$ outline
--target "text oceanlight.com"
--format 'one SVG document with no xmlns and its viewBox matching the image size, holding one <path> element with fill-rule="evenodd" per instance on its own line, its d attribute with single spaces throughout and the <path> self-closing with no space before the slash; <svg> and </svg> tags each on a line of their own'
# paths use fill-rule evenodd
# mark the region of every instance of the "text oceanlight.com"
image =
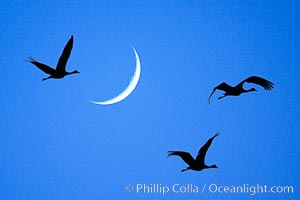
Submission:
<svg viewBox="0 0 300 200">
<path fill-rule="evenodd" d="M 125 191 L 140 194 L 158 194 L 165 195 L 169 193 L 188 194 L 207 193 L 232 194 L 247 194 L 251 195 L 264 194 L 290 194 L 294 193 L 294 186 L 272 186 L 259 184 L 253 185 L 248 184 L 236 185 L 229 185 L 207 184 L 200 185 L 192 184 L 182 184 L 176 183 L 171 185 L 157 184 L 146 184 L 138 183 L 133 185 L 129 184 L 125 185 Z"/>
</svg>

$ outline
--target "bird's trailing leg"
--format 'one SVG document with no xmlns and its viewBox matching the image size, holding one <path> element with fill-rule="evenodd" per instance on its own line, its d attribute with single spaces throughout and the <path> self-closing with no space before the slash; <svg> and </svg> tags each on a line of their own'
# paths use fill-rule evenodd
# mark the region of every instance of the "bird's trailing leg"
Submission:
<svg viewBox="0 0 300 200">
<path fill-rule="evenodd" d="M 46 78 L 41 79 L 43 80 L 41 81 L 44 81 L 52 77 L 50 76 Z"/>
<path fill-rule="evenodd" d="M 218 101 L 219 100 L 227 96 L 228 95 L 223 94 L 225 95 L 218 97 Z"/>
<path fill-rule="evenodd" d="M 188 166 L 186 169 L 182 169 L 181 172 L 184 172 L 190 169 Z"/>
</svg>

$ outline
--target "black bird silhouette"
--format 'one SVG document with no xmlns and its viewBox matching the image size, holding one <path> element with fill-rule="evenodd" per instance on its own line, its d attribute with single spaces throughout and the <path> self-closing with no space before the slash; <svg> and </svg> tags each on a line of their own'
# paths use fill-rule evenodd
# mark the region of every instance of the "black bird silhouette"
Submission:
<svg viewBox="0 0 300 200">
<path fill-rule="evenodd" d="M 71 37 L 64 48 L 62 53 L 60 57 L 56 66 L 56 69 L 54 69 L 42 63 L 36 61 L 34 58 L 30 57 L 29 58 L 28 62 L 32 63 L 33 64 L 45 73 L 50 74 L 50 76 L 42 79 L 43 81 L 48 79 L 51 78 L 59 79 L 71 74 L 79 73 L 79 71 L 75 70 L 71 72 L 68 72 L 65 70 L 68 59 L 70 56 L 73 45 L 73 34 Z"/>
<path fill-rule="evenodd" d="M 210 101 L 211 97 L 216 90 L 221 90 L 225 92 L 223 96 L 217 98 L 219 99 L 219 100 L 227 96 L 239 96 L 240 94 L 249 92 L 258 91 L 254 88 L 252 88 L 247 90 L 243 88 L 243 84 L 246 82 L 249 83 L 253 83 L 261 86 L 266 90 L 272 90 L 274 87 L 274 83 L 271 82 L 263 78 L 256 76 L 251 76 L 246 79 L 242 81 L 237 85 L 233 87 L 224 82 L 213 88 L 213 90 L 210 95 L 208 100 L 210 105 Z"/>
<path fill-rule="evenodd" d="M 180 156 L 184 162 L 185 162 L 189 165 L 186 169 L 182 169 L 181 172 L 188 171 L 186 170 L 191 170 L 200 171 L 207 168 L 219 168 L 214 164 L 210 166 L 209 166 L 205 164 L 205 158 L 207 151 L 211 144 L 214 138 L 218 136 L 219 134 L 219 132 L 218 132 L 212 137 L 202 146 L 198 152 L 196 159 L 193 158 L 189 152 L 179 151 L 170 151 L 166 152 L 168 153 L 167 157 L 175 155 L 178 156 Z"/>
</svg>

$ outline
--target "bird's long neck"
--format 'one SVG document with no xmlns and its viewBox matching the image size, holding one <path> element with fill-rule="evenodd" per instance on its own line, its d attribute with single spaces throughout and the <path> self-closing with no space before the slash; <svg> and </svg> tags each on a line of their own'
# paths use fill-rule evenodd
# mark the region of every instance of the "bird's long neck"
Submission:
<svg viewBox="0 0 300 200">
<path fill-rule="evenodd" d="M 71 72 L 66 72 L 67 75 L 73 74 L 77 72 L 73 71 Z"/>
<path fill-rule="evenodd" d="M 205 168 L 219 168 L 214 164 L 209 166 L 206 165 Z"/>
<path fill-rule="evenodd" d="M 211 166 L 206 166 L 206 168 L 215 168 L 214 165 L 209 165 Z"/>
<path fill-rule="evenodd" d="M 76 73 L 80 73 L 76 70 L 71 72 L 66 72 L 66 75 L 75 74 Z"/>
</svg>

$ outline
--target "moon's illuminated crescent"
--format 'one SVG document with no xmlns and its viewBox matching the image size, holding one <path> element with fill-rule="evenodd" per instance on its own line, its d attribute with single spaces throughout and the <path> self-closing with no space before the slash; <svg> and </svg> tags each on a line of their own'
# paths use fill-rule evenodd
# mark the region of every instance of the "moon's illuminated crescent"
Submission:
<svg viewBox="0 0 300 200">
<path fill-rule="evenodd" d="M 98 101 L 90 101 L 90 102 L 101 105 L 109 105 L 117 103 L 123 100 L 131 94 L 137 85 L 140 77 L 141 69 L 139 57 L 137 52 L 133 46 L 132 47 L 133 49 L 135 54 L 136 62 L 136 68 L 133 76 L 132 77 L 130 82 L 126 89 L 121 93 L 117 96 L 108 100 L 104 101 L 96 102 Z"/>
</svg>

